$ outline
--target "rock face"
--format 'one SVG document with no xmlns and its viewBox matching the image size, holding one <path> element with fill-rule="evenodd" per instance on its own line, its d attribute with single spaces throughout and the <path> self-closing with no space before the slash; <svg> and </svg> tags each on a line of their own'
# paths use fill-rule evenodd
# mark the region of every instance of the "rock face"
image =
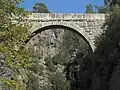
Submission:
<svg viewBox="0 0 120 90">
<path fill-rule="evenodd" d="M 61 75 L 63 75 L 63 71 L 62 73 L 64 67 L 60 65 L 54 65 L 52 64 L 52 60 L 51 60 L 53 57 L 54 56 L 58 53 L 59 53 L 60 49 L 60 44 L 61 44 L 64 33 L 64 30 L 62 29 L 58 29 L 54 30 L 54 29 L 51 30 L 52 29 L 48 30 L 42 32 L 38 34 L 33 38 L 32 39 L 29 43 L 27 47 L 28 47 L 32 48 L 35 54 L 39 59 L 38 62 L 40 63 L 38 64 L 41 68 L 42 67 L 40 71 L 41 72 L 35 73 L 34 72 L 34 76 L 38 77 L 39 87 L 40 90 L 50 90 L 50 89 L 52 86 L 50 79 L 52 75 L 53 76 L 57 73 L 61 73 Z M 65 79 L 65 76 L 64 77 Z"/>
<path fill-rule="evenodd" d="M 51 30 L 52 29 L 48 30 L 42 32 L 38 34 L 33 38 L 32 39 L 30 42 L 31 44 L 31 46 L 27 46 L 29 47 L 33 46 L 31 47 L 33 48 L 35 52 L 39 54 L 39 56 L 42 56 L 40 61 L 43 61 L 44 63 L 43 59 L 44 59 L 49 55 L 52 57 L 56 55 L 59 51 L 60 45 L 61 44 L 64 33 L 64 30 L 62 29 L 53 29 Z"/>
<path fill-rule="evenodd" d="M 63 89 L 61 90 L 64 90 L 65 86 L 64 88 L 65 79 L 66 81 L 65 74 L 63 72 L 64 66 L 62 62 L 64 62 L 71 58 L 71 55 L 74 54 L 75 50 L 76 49 L 81 46 L 79 40 L 81 40 L 80 37 L 76 37 L 76 34 L 72 35 L 72 32 L 65 31 L 65 29 L 61 29 L 57 28 L 59 29 L 49 29 L 38 34 L 31 39 L 28 43 L 26 47 L 31 49 L 32 50 L 34 55 L 35 55 L 36 61 L 34 66 L 33 64 L 31 71 L 30 70 L 27 77 L 27 75 L 23 75 L 25 80 L 21 80 L 26 82 L 25 87 L 26 87 L 27 83 L 29 87 L 26 88 L 29 88 L 31 90 L 30 86 L 31 88 L 32 86 L 33 90 L 34 90 L 35 87 L 40 89 L 37 90 L 50 90 L 50 88 L 54 86 L 54 87 L 58 86 L 56 84 L 60 85 L 60 87 L 58 87 Z M 2 66 L 4 66 L 1 59 L 1 64 L 0 68 L 1 68 L 0 70 L 6 71 L 6 74 L 3 74 L 3 76 L 9 77 L 8 73 L 9 74 L 10 74 L 6 68 Z M 56 56 L 57 54 L 57 58 L 54 58 L 55 61 L 53 63 L 53 57 Z M 74 40 L 76 44 L 74 47 L 74 42 L 73 42 Z M 59 77 L 59 81 L 57 81 L 58 79 Z M 86 47 L 85 44 L 84 47 Z M 63 42 L 64 40 L 64 44 Z M 68 53 L 69 51 L 69 55 Z M 61 59 L 62 57 L 62 61 Z M 69 58 L 66 58 L 67 57 Z M 56 62 L 58 63 L 55 63 Z M 47 86 L 49 87 L 46 87 Z"/>
<path fill-rule="evenodd" d="M 65 79 L 65 74 L 63 74 L 64 68 L 64 63 L 68 63 L 68 62 L 72 57 L 72 56 L 77 50 L 81 50 L 81 52 L 84 47 L 86 48 L 86 51 L 88 47 L 84 40 L 79 35 L 75 34 L 73 34 L 73 32 L 63 29 L 58 29 L 60 28 L 56 29 L 49 29 L 40 33 L 35 36 L 28 42 L 27 47 L 31 47 L 29 48 L 33 49 L 35 55 L 37 56 L 39 65 L 38 63 L 36 66 L 40 66 L 40 72 L 33 74 L 38 77 L 39 86 L 40 90 L 44 89 L 45 90 L 51 90 L 47 88 L 50 88 L 54 86 L 57 86 L 58 82 L 59 82 L 61 88 L 64 88 L 64 84 L 66 77 Z M 59 78 L 59 81 L 57 81 L 57 78 Z M 50 87 L 45 87 L 48 86 Z"/>
</svg>

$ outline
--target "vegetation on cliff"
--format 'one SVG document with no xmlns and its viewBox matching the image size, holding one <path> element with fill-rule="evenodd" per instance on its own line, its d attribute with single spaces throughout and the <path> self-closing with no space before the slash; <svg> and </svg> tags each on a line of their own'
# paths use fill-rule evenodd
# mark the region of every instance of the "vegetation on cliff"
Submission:
<svg viewBox="0 0 120 90">
<path fill-rule="evenodd" d="M 54 30 L 48 31 L 48 37 L 43 37 L 45 32 L 42 37 L 36 35 L 39 42 L 33 44 L 33 46 L 29 48 L 25 48 L 25 40 L 27 40 L 30 33 L 28 32 L 29 26 L 26 22 L 22 23 L 24 17 L 27 17 L 28 13 L 24 9 L 20 7 L 21 0 L 0 0 L 0 55 L 3 55 L 5 66 L 11 70 L 9 77 L 2 77 L 2 74 L 0 74 L 0 80 L 4 85 L 3 89 L 8 90 L 65 90 L 114 90 L 116 89 L 112 89 L 114 81 L 118 81 L 116 77 L 116 67 L 120 67 L 119 65 L 120 61 L 120 24 L 120 0 L 105 0 L 105 5 L 100 7 L 89 4 L 86 7 L 86 13 L 110 13 L 106 20 L 106 22 L 103 27 L 106 31 L 96 38 L 96 49 L 94 53 L 90 52 L 88 46 L 81 37 L 76 34 L 72 32 L 67 30 L 63 30 L 63 33 L 59 33 L 60 30 Z M 33 7 L 33 12 L 38 13 L 50 13 L 46 5 L 42 3 L 36 3 Z M 50 53 L 45 51 L 41 52 L 44 49 L 49 51 L 56 51 L 53 49 L 57 49 L 56 53 Z M 17 18 L 17 22 L 12 20 Z M 49 35 L 52 39 L 48 39 Z M 94 10 L 96 7 L 97 11 Z M 119 86 L 116 90 L 120 88 Z"/>
<path fill-rule="evenodd" d="M 119 82 L 119 75 L 120 74 L 116 73 L 120 71 L 117 69 L 115 69 L 119 67 L 120 60 L 119 62 L 120 56 L 120 44 L 119 46 L 120 41 L 119 36 L 120 38 L 120 24 L 119 26 L 120 20 L 120 8 L 119 1 L 115 0 L 109 1 L 110 0 L 105 0 L 105 6 L 106 4 L 109 10 L 109 15 L 107 18 L 106 22 L 103 27 L 103 29 L 107 29 L 106 30 L 103 34 L 96 38 L 96 45 L 97 47 L 94 53 L 90 54 L 90 58 L 88 55 L 84 57 L 79 54 L 77 56 L 73 61 L 72 63 L 70 62 L 66 68 L 65 70 L 66 72 L 66 76 L 71 82 L 71 90 L 118 90 L 120 89 L 119 84 L 115 84 L 115 82 Z M 86 64 L 86 61 L 91 63 L 87 64 Z M 83 61 L 82 63 L 80 62 Z M 79 57 L 80 56 L 82 57 Z M 77 58 L 78 57 L 80 58 Z"/>
</svg>

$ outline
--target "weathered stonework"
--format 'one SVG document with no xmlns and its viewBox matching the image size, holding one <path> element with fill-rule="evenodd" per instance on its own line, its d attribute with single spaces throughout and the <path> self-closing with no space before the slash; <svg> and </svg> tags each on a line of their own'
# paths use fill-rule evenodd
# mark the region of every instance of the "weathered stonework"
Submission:
<svg viewBox="0 0 120 90">
<path fill-rule="evenodd" d="M 94 52 L 95 48 L 95 37 L 102 33 L 103 33 L 104 30 L 102 29 L 101 28 L 105 21 L 105 14 L 84 14 L 72 13 L 68 14 L 62 13 L 33 13 L 27 18 L 25 19 L 30 22 L 31 24 L 32 22 L 32 28 L 30 30 L 31 33 L 33 33 L 37 31 L 37 32 L 41 32 L 42 28 L 43 28 L 44 31 L 44 27 L 50 26 L 52 26 L 46 29 L 52 29 L 56 25 L 60 28 L 61 28 L 65 29 L 63 28 L 65 27 L 69 29 L 70 28 L 71 28 L 76 31 L 81 35 L 83 36 L 83 37 L 89 45 Z M 63 26 L 64 26 L 64 27 L 60 27 Z"/>
</svg>

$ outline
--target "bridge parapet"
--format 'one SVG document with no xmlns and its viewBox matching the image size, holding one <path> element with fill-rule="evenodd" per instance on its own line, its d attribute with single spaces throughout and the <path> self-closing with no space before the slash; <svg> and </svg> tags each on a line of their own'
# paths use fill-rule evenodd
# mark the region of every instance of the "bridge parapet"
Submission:
<svg viewBox="0 0 120 90">
<path fill-rule="evenodd" d="M 41 21 L 52 20 L 53 21 L 54 20 L 58 20 L 56 21 L 61 20 L 105 20 L 106 16 L 105 14 L 87 14 L 73 13 L 34 13 L 30 14 L 28 18 L 25 19 L 30 20 L 43 20 Z"/>
</svg>

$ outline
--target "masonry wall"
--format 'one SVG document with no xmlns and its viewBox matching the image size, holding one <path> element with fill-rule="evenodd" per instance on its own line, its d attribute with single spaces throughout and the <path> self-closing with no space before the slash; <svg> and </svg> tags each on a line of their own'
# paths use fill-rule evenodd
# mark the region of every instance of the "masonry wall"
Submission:
<svg viewBox="0 0 120 90">
<path fill-rule="evenodd" d="M 102 27 L 105 21 L 106 17 L 106 15 L 104 14 L 85 14 L 73 13 L 67 14 L 69 13 L 33 13 L 27 18 L 26 18 L 31 24 L 32 22 L 32 29 L 31 27 L 30 31 L 33 32 L 43 27 L 45 27 L 51 25 L 59 25 L 66 26 L 72 28 L 78 32 L 83 36 L 84 36 L 87 41 L 88 41 L 90 45 L 94 52 L 95 47 L 94 42 L 95 42 L 95 38 L 100 35 L 100 34 L 104 32 L 104 30 L 100 27 Z"/>
</svg>

